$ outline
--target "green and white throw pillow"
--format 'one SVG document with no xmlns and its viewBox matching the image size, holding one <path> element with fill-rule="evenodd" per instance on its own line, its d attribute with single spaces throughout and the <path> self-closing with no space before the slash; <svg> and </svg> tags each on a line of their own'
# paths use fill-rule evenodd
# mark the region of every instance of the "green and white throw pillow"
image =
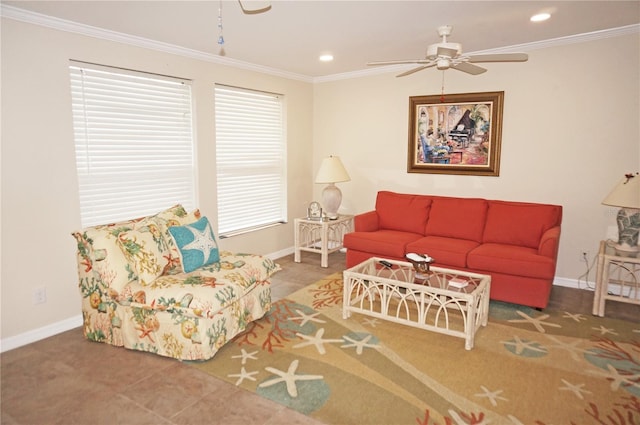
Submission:
<svg viewBox="0 0 640 425">
<path fill-rule="evenodd" d="M 173 226 L 168 229 L 179 251 L 183 270 L 188 273 L 197 269 L 203 266 L 212 264 L 220 261 L 218 246 L 210 224 L 206 217 L 202 217 L 197 221 L 193 223 L 181 226 Z"/>
</svg>

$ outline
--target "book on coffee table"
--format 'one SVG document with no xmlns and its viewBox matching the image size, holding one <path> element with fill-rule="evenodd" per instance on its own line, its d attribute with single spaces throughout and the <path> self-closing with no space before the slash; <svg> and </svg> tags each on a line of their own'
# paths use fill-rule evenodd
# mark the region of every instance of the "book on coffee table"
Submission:
<svg viewBox="0 0 640 425">
<path fill-rule="evenodd" d="M 459 288 L 463 288 L 467 286 L 468 285 L 468 281 L 464 279 L 458 278 L 453 278 L 448 281 L 449 288 L 450 287 Z"/>
</svg>

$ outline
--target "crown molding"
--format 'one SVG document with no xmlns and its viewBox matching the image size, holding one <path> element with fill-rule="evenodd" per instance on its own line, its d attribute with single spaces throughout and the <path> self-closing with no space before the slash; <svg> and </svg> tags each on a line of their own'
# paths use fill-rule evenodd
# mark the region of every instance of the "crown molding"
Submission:
<svg viewBox="0 0 640 425">
<path fill-rule="evenodd" d="M 91 26 L 25 10 L 12 6 L 0 4 L 1 17 L 67 32 L 74 33 L 91 37 L 130 45 L 199 60 L 267 74 L 305 82 L 313 82 L 312 77 L 271 68 L 200 51 L 186 48 L 171 44 Z"/>
<path fill-rule="evenodd" d="M 407 69 L 407 65 L 389 66 L 383 68 L 374 68 L 319 77 L 312 77 L 280 70 L 251 63 L 148 39 L 86 25 L 33 12 L 0 3 L 0 13 L 2 17 L 64 31 L 168 53 L 189 58 L 267 74 L 294 80 L 313 83 L 317 83 L 341 80 L 381 74 Z M 524 52 L 627 35 L 640 33 L 640 24 L 631 25 L 552 39 L 473 52 L 468 54 L 486 54 L 519 51 Z"/>
<path fill-rule="evenodd" d="M 640 24 L 634 24 L 626 26 L 579 34 L 534 42 L 502 47 L 479 51 L 464 53 L 469 55 L 514 52 L 521 52 L 525 53 L 531 51 L 573 44 L 586 42 L 640 33 Z M 415 65 L 393 65 L 346 73 L 313 78 L 313 83 L 327 82 L 359 77 L 395 72 L 402 72 L 414 66 Z"/>
</svg>

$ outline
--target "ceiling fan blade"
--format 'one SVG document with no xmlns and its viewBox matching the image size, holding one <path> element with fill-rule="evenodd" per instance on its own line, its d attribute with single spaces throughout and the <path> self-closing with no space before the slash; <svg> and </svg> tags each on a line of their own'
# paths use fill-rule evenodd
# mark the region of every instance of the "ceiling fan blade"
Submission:
<svg viewBox="0 0 640 425">
<path fill-rule="evenodd" d="M 528 55 L 525 53 L 506 53 L 504 54 L 487 54 L 475 55 L 469 56 L 468 61 L 472 63 L 493 62 L 523 62 L 528 60 Z"/>
<path fill-rule="evenodd" d="M 427 68 L 432 67 L 436 65 L 437 64 L 433 63 L 428 65 L 422 66 L 409 70 L 397 75 L 396 77 L 403 77 L 409 75 Z"/>
<path fill-rule="evenodd" d="M 240 5 L 241 9 L 244 14 L 258 14 L 266 12 L 270 10 L 272 6 L 269 1 L 249 1 L 249 3 L 257 3 L 256 6 L 258 7 L 245 8 L 243 4 L 242 0 L 237 0 Z"/>
<path fill-rule="evenodd" d="M 412 60 L 398 60 L 384 61 L 380 61 L 368 62 L 367 65 L 370 66 L 391 65 L 402 64 L 430 64 L 432 60 L 426 59 L 417 59 Z"/>
<path fill-rule="evenodd" d="M 479 66 L 475 65 L 465 62 L 460 62 L 462 63 L 455 64 L 450 67 L 452 68 L 472 75 L 477 75 L 486 72 L 486 69 Z"/>
</svg>

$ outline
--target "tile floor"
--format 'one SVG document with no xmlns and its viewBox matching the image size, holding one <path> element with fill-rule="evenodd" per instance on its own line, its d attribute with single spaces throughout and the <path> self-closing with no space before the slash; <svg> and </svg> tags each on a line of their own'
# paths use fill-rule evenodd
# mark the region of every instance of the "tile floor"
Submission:
<svg viewBox="0 0 640 425">
<path fill-rule="evenodd" d="M 5 425 L 22 424 L 156 424 L 160 425 L 191 424 L 312 425 L 320 422 L 215 378 L 175 360 L 86 341 L 79 328 L 0 354 L 1 380 L 1 423 Z M 320 268 L 320 256 L 312 253 L 302 253 L 302 264 L 293 263 L 293 254 L 277 260 L 284 269 L 274 275 L 272 281 L 272 297 L 277 300 L 327 275 L 344 269 L 344 253 L 330 254 L 329 268 Z M 551 297 L 550 307 L 591 314 L 592 292 L 554 286 Z M 607 302 L 607 316 L 640 321 L 640 306 Z"/>
</svg>

